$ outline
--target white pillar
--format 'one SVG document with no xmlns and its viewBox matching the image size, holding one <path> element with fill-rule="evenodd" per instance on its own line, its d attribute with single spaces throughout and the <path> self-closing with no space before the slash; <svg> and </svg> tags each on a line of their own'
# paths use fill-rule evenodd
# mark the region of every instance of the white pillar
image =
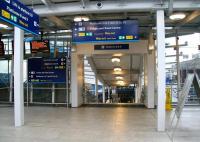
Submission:
<svg viewBox="0 0 200 142">
<path fill-rule="evenodd" d="M 24 37 L 24 31 L 20 29 L 17 27 L 15 27 L 14 30 L 14 109 L 15 123 L 15 127 L 21 126 L 24 125 L 24 98 L 23 81 L 23 65 L 24 51 L 23 53 L 24 47 L 24 41 L 23 43 Z"/>
<path fill-rule="evenodd" d="M 137 92 L 137 96 L 136 94 L 137 98 L 136 100 L 138 101 L 135 103 L 141 103 L 142 87 L 142 78 L 140 74 L 139 73 L 138 79 Z"/>
<path fill-rule="evenodd" d="M 71 106 L 74 107 L 78 107 L 82 105 L 83 103 L 83 99 L 82 95 L 83 91 L 84 75 L 83 73 L 84 69 L 84 65 L 83 58 L 82 56 L 78 56 L 77 53 L 72 53 L 71 56 L 71 63 L 72 61 L 71 68 L 71 104 L 72 102 Z"/>
<path fill-rule="evenodd" d="M 103 103 L 105 103 L 105 85 L 103 83 L 102 88 L 102 95 Z"/>
<path fill-rule="evenodd" d="M 158 80 L 157 82 L 158 86 L 158 98 L 157 115 L 157 130 L 160 131 L 165 131 L 165 102 L 166 98 L 165 91 L 165 31 L 164 14 L 164 10 L 157 10 L 156 15 L 157 37 L 157 59 L 158 63 L 157 67 L 158 77 L 157 76 Z"/>
<path fill-rule="evenodd" d="M 155 63 L 154 62 L 154 55 L 155 57 L 154 51 L 151 51 L 151 53 L 147 54 L 147 108 L 153 108 L 155 107 L 154 96 L 154 76 L 155 72 L 154 67 Z"/>
</svg>

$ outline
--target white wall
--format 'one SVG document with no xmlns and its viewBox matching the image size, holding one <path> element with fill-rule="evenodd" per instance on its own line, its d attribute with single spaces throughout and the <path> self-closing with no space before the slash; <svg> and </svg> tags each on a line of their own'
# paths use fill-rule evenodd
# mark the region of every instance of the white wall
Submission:
<svg viewBox="0 0 200 142">
<path fill-rule="evenodd" d="M 129 44 L 129 50 L 111 50 L 113 51 L 104 50 L 98 51 L 100 50 L 94 50 L 94 45 L 108 44 L 110 43 L 99 43 L 93 44 L 95 43 L 89 44 L 78 44 L 73 46 L 73 48 L 76 48 L 77 52 L 77 54 L 91 55 L 94 54 L 112 54 L 117 53 L 121 52 L 120 53 L 128 54 L 132 53 L 131 54 L 135 53 L 133 54 L 142 54 L 147 53 L 148 41 L 146 40 L 139 40 L 141 41 L 130 43 L 126 43 Z M 125 43 L 118 43 L 121 44 L 127 44 Z M 116 44 L 118 44 L 117 42 Z"/>
</svg>

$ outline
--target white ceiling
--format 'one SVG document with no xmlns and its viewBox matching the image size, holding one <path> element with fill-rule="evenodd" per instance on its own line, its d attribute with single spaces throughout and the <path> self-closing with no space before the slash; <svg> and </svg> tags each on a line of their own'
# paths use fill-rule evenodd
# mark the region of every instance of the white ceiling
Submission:
<svg viewBox="0 0 200 142">
<path fill-rule="evenodd" d="M 142 65 L 143 67 L 142 60 L 142 56 L 140 55 L 131 55 L 125 54 L 121 56 L 120 59 L 121 60 L 119 64 L 117 63 L 111 63 L 112 55 L 93 55 L 92 58 L 94 62 L 94 65 L 97 71 L 98 75 L 99 76 L 103 79 L 106 84 L 111 85 L 115 85 L 117 81 L 115 77 L 118 75 L 112 73 L 115 66 L 119 66 L 121 67 L 123 72 L 120 76 L 121 76 L 125 79 L 122 79 L 128 84 L 137 83 L 138 79 L 138 74 L 140 71 Z M 138 72 L 135 72 L 136 71 Z"/>
</svg>

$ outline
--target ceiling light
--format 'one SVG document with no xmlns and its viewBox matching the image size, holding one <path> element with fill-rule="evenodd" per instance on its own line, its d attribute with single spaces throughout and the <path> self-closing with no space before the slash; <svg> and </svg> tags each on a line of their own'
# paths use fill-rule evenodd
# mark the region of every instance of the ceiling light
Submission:
<svg viewBox="0 0 200 142">
<path fill-rule="evenodd" d="M 115 57 L 121 57 L 122 55 L 122 53 L 116 53 L 112 55 Z"/>
<path fill-rule="evenodd" d="M 118 57 L 112 57 L 111 61 L 114 63 L 116 62 L 119 63 L 120 62 L 120 58 Z"/>
<path fill-rule="evenodd" d="M 123 70 L 122 69 L 121 67 L 115 67 L 114 70 L 115 72 L 119 72 Z"/>
<path fill-rule="evenodd" d="M 125 83 L 124 81 L 117 81 L 117 84 L 122 86 L 126 84 Z"/>
<path fill-rule="evenodd" d="M 89 21 L 89 17 L 85 16 L 77 16 L 75 17 L 74 18 L 74 22 Z"/>
<path fill-rule="evenodd" d="M 169 18 L 172 20 L 181 20 L 185 18 L 186 16 L 186 14 L 184 13 L 173 13 L 175 14 L 171 14 Z"/>
<path fill-rule="evenodd" d="M 8 28 L 8 26 L 4 24 L 0 23 L 0 28 L 6 28 L 4 29 Z"/>
<path fill-rule="evenodd" d="M 121 76 L 116 76 L 115 78 L 118 80 L 122 80 L 124 78 Z"/>
</svg>

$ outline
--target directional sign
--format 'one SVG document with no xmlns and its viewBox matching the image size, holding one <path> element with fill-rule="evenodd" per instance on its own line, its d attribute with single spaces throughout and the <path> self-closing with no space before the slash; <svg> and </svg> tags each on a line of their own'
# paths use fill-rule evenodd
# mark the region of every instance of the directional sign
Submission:
<svg viewBox="0 0 200 142">
<path fill-rule="evenodd" d="M 138 21 L 136 20 L 111 20 L 107 21 L 97 21 L 79 22 L 75 22 L 73 28 L 73 41 L 74 43 L 95 42 L 120 42 L 129 41 L 127 42 L 135 41 L 139 40 L 138 31 Z"/>
<path fill-rule="evenodd" d="M 28 60 L 28 82 L 35 83 L 65 83 L 66 81 L 66 58 L 62 57 L 64 58 L 32 58 Z"/>
<path fill-rule="evenodd" d="M 36 14 L 30 9 L 23 4 L 21 3 L 17 0 L 0 0 L 0 19 L 1 19 L 11 24 L 29 32 L 35 34 L 39 34 L 39 16 Z"/>
</svg>

